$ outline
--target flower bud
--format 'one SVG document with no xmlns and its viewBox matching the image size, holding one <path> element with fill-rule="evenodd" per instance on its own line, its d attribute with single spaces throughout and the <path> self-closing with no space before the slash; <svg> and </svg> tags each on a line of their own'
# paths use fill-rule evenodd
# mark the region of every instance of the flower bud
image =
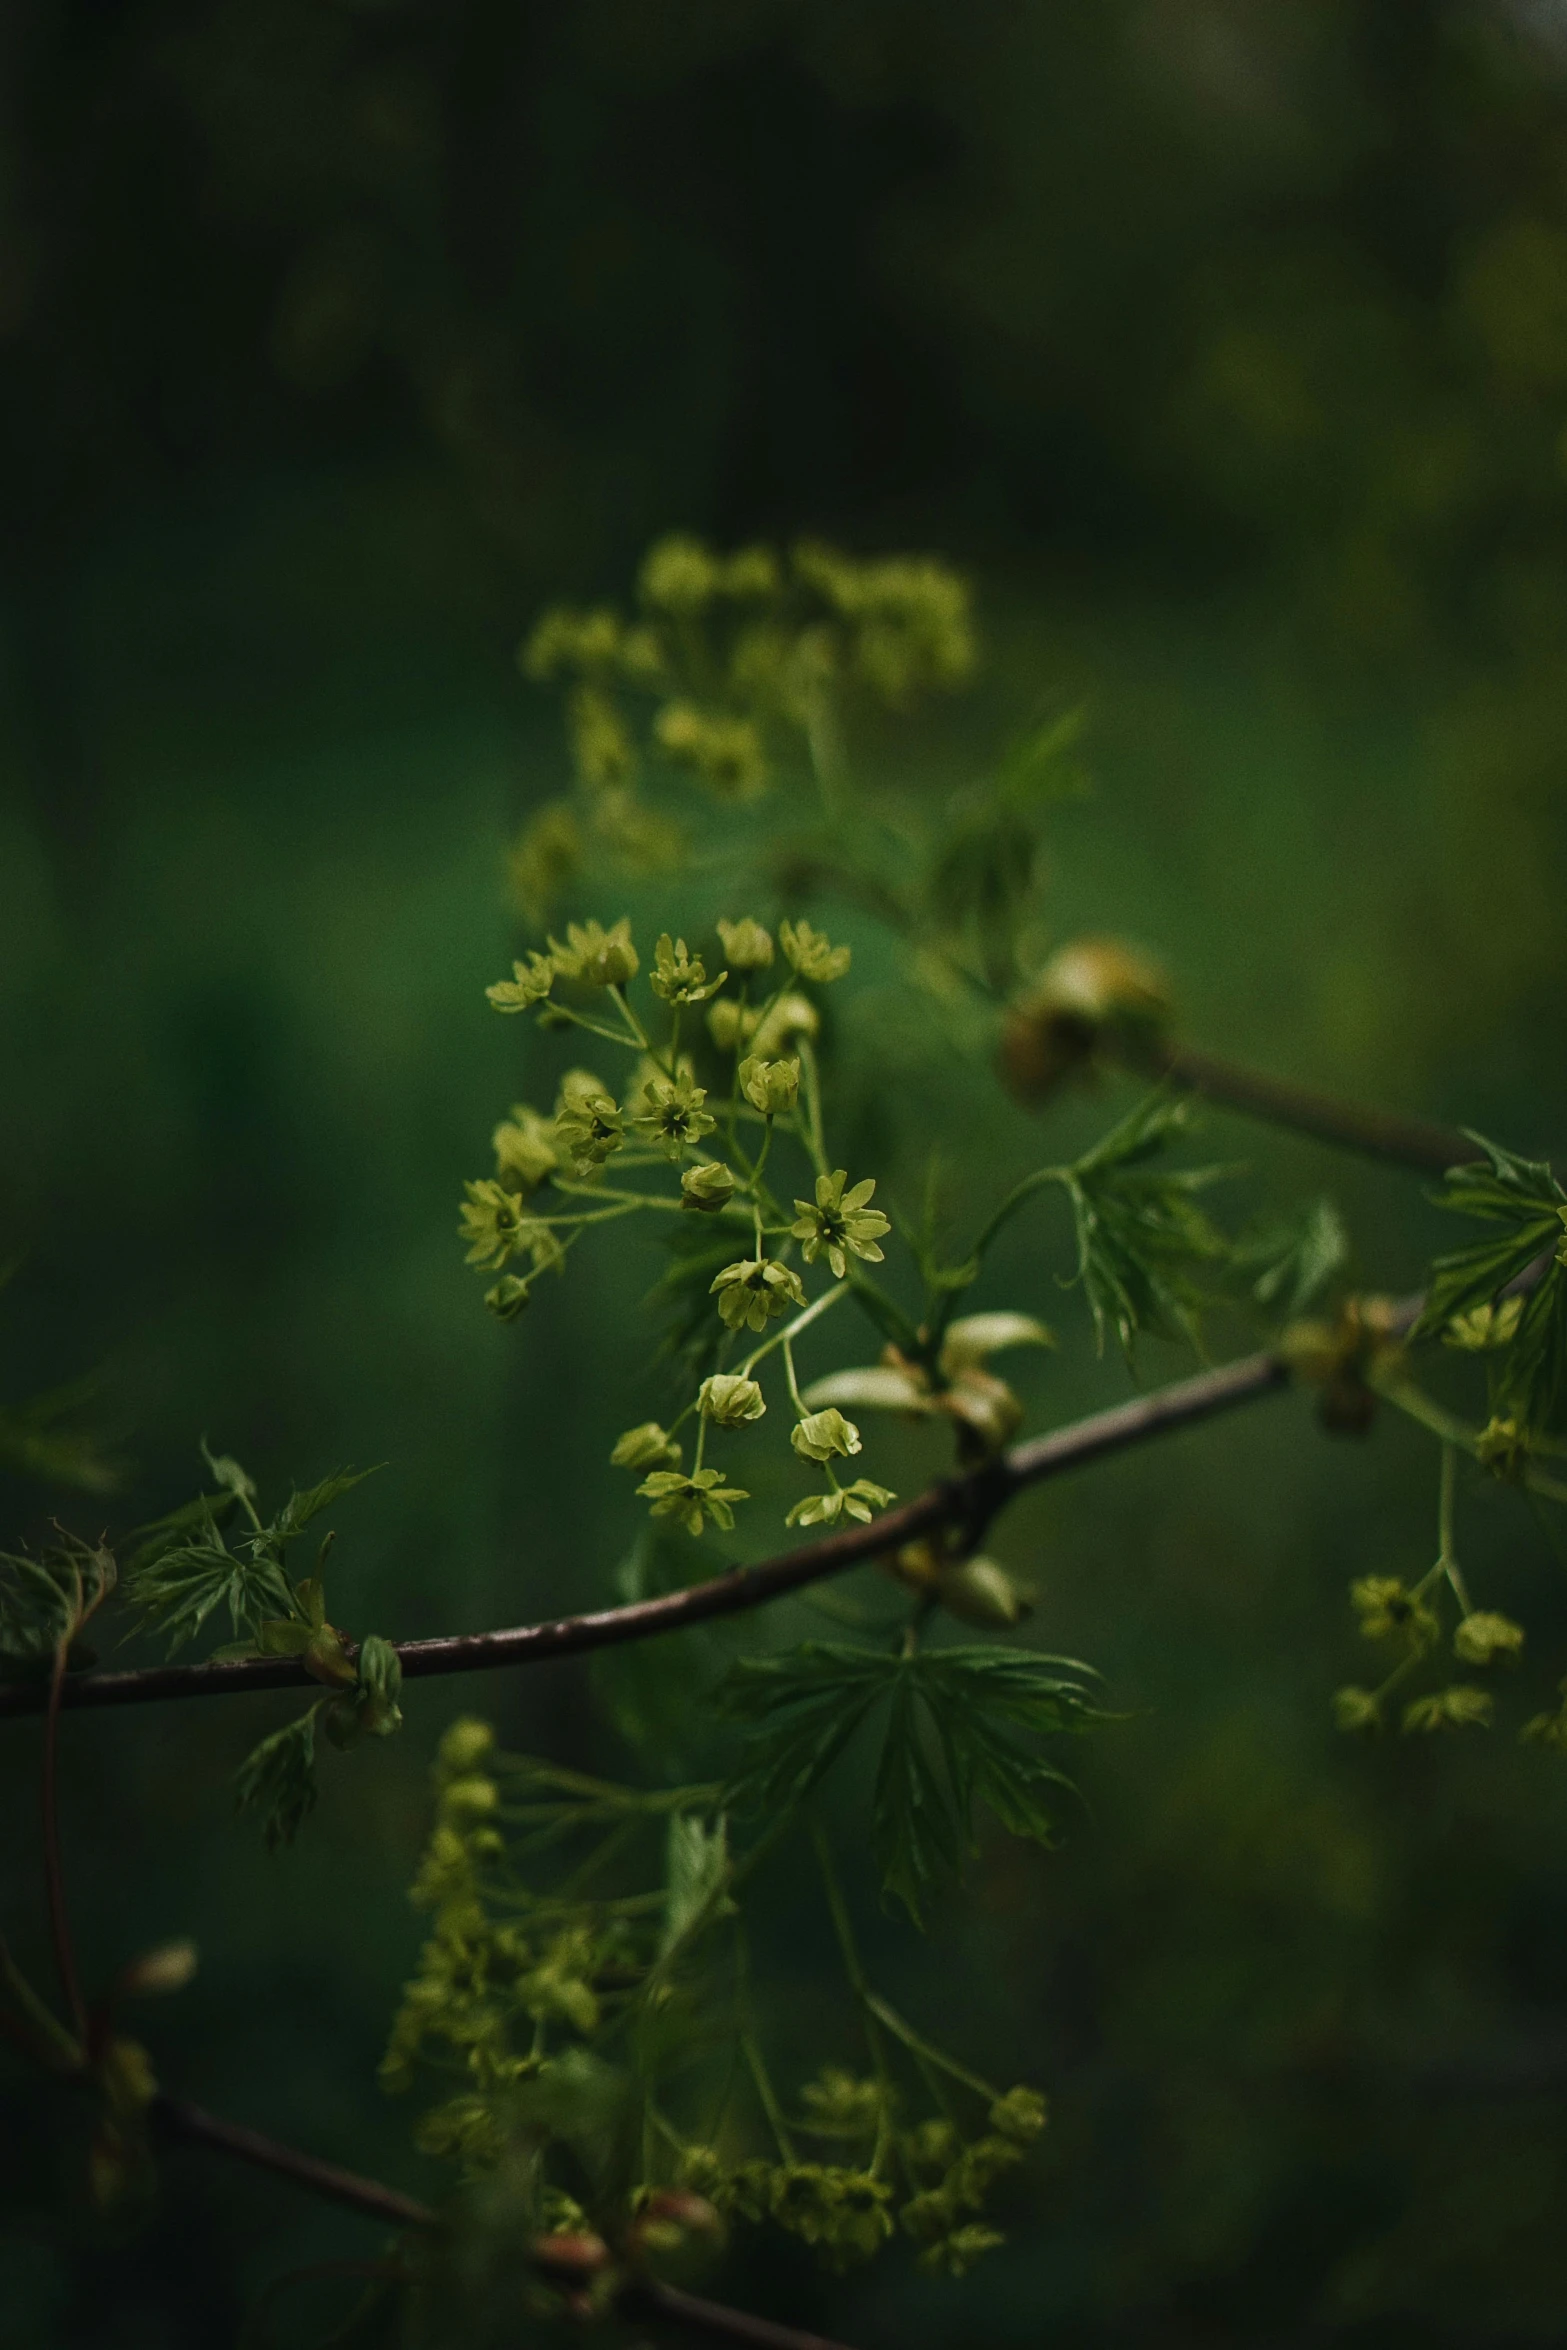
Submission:
<svg viewBox="0 0 1567 2350">
<path fill-rule="evenodd" d="M 1048 2111 L 1045 2098 L 1038 2092 L 1026 2086 L 1019 2086 L 1011 2089 L 991 2105 L 988 2117 L 992 2128 L 1000 2135 L 1019 2145 L 1031 2144 L 1046 2126 Z"/>
<path fill-rule="evenodd" d="M 1044 1103 L 1066 1079 L 1085 1070 L 1108 1032 L 1152 1038 L 1170 1017 L 1167 983 L 1159 967 L 1119 941 L 1089 937 L 1062 947 L 1011 1009 L 1000 1046 L 1002 1075 L 1013 1095 L 1032 1105 Z"/>
<path fill-rule="evenodd" d="M 624 1432 L 613 1447 L 610 1464 L 638 1472 L 661 1466 L 678 1464 L 682 1448 L 657 1421 L 649 1421 Z"/>
<path fill-rule="evenodd" d="M 441 1800 L 442 1815 L 447 1824 L 459 1828 L 476 1823 L 494 1811 L 500 1797 L 494 1780 L 475 1774 L 450 1780 L 443 1789 Z"/>
<path fill-rule="evenodd" d="M 495 1747 L 495 1734 L 491 1725 L 475 1717 L 460 1717 L 447 1728 L 439 1742 L 438 1757 L 441 1770 L 456 1778 L 476 1772 Z"/>
<path fill-rule="evenodd" d="M 766 1407 L 760 1386 L 754 1379 L 736 1374 L 715 1374 L 702 1381 L 698 1399 L 700 1412 L 718 1427 L 735 1428 L 758 1419 L 765 1413 Z"/>
<path fill-rule="evenodd" d="M 768 1060 L 757 1054 L 741 1061 L 739 1072 L 740 1090 L 753 1107 L 764 1116 L 770 1118 L 793 1109 L 798 1099 L 800 1068 L 798 1060 Z"/>
<path fill-rule="evenodd" d="M 850 1457 L 861 1452 L 862 1444 L 859 1429 L 834 1406 L 806 1415 L 791 1431 L 791 1445 L 800 1458 L 823 1464 L 835 1457 Z"/>
<path fill-rule="evenodd" d="M 1474 1666 L 1486 1666 L 1499 1659 L 1515 1662 L 1522 1650 L 1524 1634 L 1520 1626 L 1503 1615 L 1490 1611 L 1476 1611 L 1465 1616 L 1454 1633 L 1453 1642 L 1454 1653 L 1461 1661 Z"/>
<path fill-rule="evenodd" d="M 1032 1603 L 1029 1596 L 996 1561 L 979 1555 L 938 1570 L 932 1587 L 939 1602 L 962 1621 L 991 1628 L 1012 1627 L 1028 1613 Z"/>
<path fill-rule="evenodd" d="M 682 1207 L 713 1214 L 725 1207 L 733 1195 L 737 1181 L 729 1167 L 718 1162 L 704 1162 L 684 1172 L 681 1179 Z"/>
</svg>

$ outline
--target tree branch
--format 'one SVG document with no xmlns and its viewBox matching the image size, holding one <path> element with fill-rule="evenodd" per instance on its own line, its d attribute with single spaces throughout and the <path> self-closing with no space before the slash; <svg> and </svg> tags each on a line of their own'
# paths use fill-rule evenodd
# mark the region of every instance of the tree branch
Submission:
<svg viewBox="0 0 1567 2350">
<path fill-rule="evenodd" d="M 251 2129 L 219 2118 L 196 2106 L 160 2093 L 149 2110 L 154 2125 L 170 2138 L 225 2153 L 371 2218 L 401 2229 L 433 2230 L 443 2224 L 437 2211 L 381 2183 L 317 2159 Z M 685 2292 L 651 2279 L 640 2279 L 625 2288 L 619 2303 L 629 2314 L 665 2318 L 689 2330 L 745 2346 L 745 2350 L 845 2350 L 845 2346 Z"/>
<path fill-rule="evenodd" d="M 405 1679 L 545 1661 L 679 1630 L 698 1622 L 740 1613 L 888 1552 L 944 1526 L 957 1527 L 975 1543 L 992 1517 L 1023 1489 L 1073 1468 L 1268 1395 L 1288 1384 L 1290 1373 L 1280 1357 L 1264 1351 L 1196 1375 L 1016 1446 L 970 1475 L 942 1481 L 868 1525 L 851 1527 L 811 1544 L 669 1594 L 633 1604 L 529 1625 L 398 1644 Z M 102 1706 L 260 1690 L 319 1688 L 293 1659 L 262 1658 L 187 1666 L 164 1666 L 67 1678 L 61 1694 L 65 1706 Z M 36 1684 L 0 1686 L 0 1717 L 37 1712 L 46 1700 Z"/>
<path fill-rule="evenodd" d="M 1336 1147 L 1437 1174 L 1476 1158 L 1476 1146 L 1462 1131 L 1345 1101 L 1311 1087 L 1296 1084 L 1196 1047 L 1161 1038 L 1107 1033 L 1102 1043 L 1105 1053 L 1139 1076 L 1165 1079 L 1245 1115 L 1306 1134 Z"/>
<path fill-rule="evenodd" d="M 221 2152 L 282 2177 L 313 2193 L 400 2228 L 432 2228 L 439 2224 L 435 2211 L 394 2189 L 298 2151 L 242 2125 L 226 2121 L 194 2105 L 159 2092 L 149 2110 L 154 2125 L 171 2138 Z"/>
</svg>

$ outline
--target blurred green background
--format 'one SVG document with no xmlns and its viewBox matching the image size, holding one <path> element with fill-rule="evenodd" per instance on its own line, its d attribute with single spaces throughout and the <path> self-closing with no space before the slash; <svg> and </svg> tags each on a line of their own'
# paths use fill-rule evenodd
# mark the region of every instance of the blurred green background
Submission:
<svg viewBox="0 0 1567 2350">
<path fill-rule="evenodd" d="M 6 1484 L 5 1535 L 133 1522 L 189 1493 L 203 1433 L 275 1487 L 352 1459 L 390 1466 L 337 1514 L 344 1619 L 398 1636 L 485 1626 L 604 1596 L 636 1508 L 603 1464 L 607 1433 L 655 1407 L 614 1263 L 585 1264 L 517 1331 L 488 1321 L 452 1236 L 458 1192 L 519 1080 L 519 1039 L 482 1002 L 513 944 L 500 863 L 520 812 L 565 778 L 557 711 L 515 674 L 515 641 L 555 595 L 622 595 L 641 546 L 667 527 L 941 550 L 975 573 L 988 652 L 980 689 L 920 754 L 961 781 L 1029 711 L 1085 703 L 1094 794 L 1053 819 L 1052 923 L 1129 933 L 1169 958 L 1192 1036 L 1278 1070 L 1538 1147 L 1560 1142 L 1567 1015 L 1567 10 L 1549 0 L 1044 0 L 958 11 L 917 0 L 592 0 L 548 10 L 501 0 L 14 0 L 1 25 L 0 1247 L 25 1258 L 0 1318 L 2 1392 L 15 1397 L 94 1364 L 127 1482 L 107 1504 Z M 866 1918 L 880 1967 L 916 2013 L 961 2012 L 974 2062 L 1049 2090 L 1055 2125 L 1005 2201 L 1010 2244 L 962 2286 L 931 2285 L 900 2260 L 847 2284 L 740 2242 L 712 2289 L 865 2345 L 1509 2344 L 1560 2340 L 1567 2306 L 1567 1796 L 1558 1762 L 1492 1739 L 1350 1750 L 1328 1728 L 1328 1693 L 1357 1670 L 1345 1582 L 1428 1563 L 1435 1464 L 1405 1428 L 1333 1444 L 1287 1399 L 1031 1496 L 996 1544 L 1042 1588 L 1035 1636 L 1100 1664 L 1127 1719 L 1080 1756 L 1087 1810 L 1055 1857 L 995 1845 L 929 1945 Z M 146 2028 L 169 2086 L 319 2152 L 436 2192 L 373 2068 L 420 1926 L 406 1903 L 435 1735 L 459 1705 L 492 1712 L 511 1744 L 620 1762 L 583 1670 L 416 1686 L 403 1740 L 337 1764 L 300 1848 L 271 1862 L 230 1816 L 229 1774 L 277 1701 L 72 1719 L 65 1744 L 68 1862 L 90 1972 L 174 1932 L 201 1943 L 199 1982 Z M 369 2249 L 362 2224 L 188 2154 L 170 2159 L 165 2216 L 123 2244 L 69 2213 L 80 2141 L 56 2104 L 8 2073 L 0 2091 L 0 2342 L 157 2350 L 230 2342 L 255 2286 L 288 2265 Z M 1212 1117 L 1209 1137 L 1272 1197 L 1331 1188 L 1375 1284 L 1409 1285 L 1438 1237 L 1418 1184 Z M 928 1097 L 887 1142 L 907 1172 L 923 1120 L 961 1122 L 975 1191 L 1095 1133 L 1123 1094 L 1031 1119 L 938 1052 Z M 1463 1495 L 1472 1581 L 1530 1626 L 1532 1688 L 1548 1691 L 1567 1647 L 1563 1574 L 1510 1496 Z M 995 1298 L 1044 1309 L 1068 1339 L 1027 1389 L 1036 1427 L 1126 1389 L 1054 1288 L 1064 1236 L 1044 1220 L 1019 1232 Z M 33 1727 L 5 1729 L 4 1931 L 42 1969 Z M 881 975 L 839 1040 L 848 1101 L 925 1049 Z M 787 1887 L 771 1960 L 786 2030 L 815 2017 L 832 1960 Z"/>
</svg>

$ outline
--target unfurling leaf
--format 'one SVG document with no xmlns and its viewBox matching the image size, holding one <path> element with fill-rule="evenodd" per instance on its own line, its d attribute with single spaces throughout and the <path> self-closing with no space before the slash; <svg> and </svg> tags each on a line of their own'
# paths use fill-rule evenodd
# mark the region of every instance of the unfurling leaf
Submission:
<svg viewBox="0 0 1567 2350">
<path fill-rule="evenodd" d="M 1078 1256 L 1077 1276 L 1087 1296 L 1101 1349 L 1107 1328 L 1114 1328 L 1128 1357 L 1140 1331 L 1197 1343 L 1206 1292 L 1196 1277 L 1197 1269 L 1223 1259 L 1228 1244 L 1196 1204 L 1195 1194 L 1223 1175 L 1216 1166 L 1179 1172 L 1157 1171 L 1147 1165 L 1187 1124 L 1187 1104 L 1156 1094 L 1138 1107 L 1065 1174 L 1074 1216 Z"/>
<path fill-rule="evenodd" d="M 1550 1423 L 1567 1388 L 1567 1266 L 1560 1260 L 1567 1195 L 1545 1162 L 1526 1161 L 1475 1134 L 1484 1159 L 1450 1170 L 1436 1204 L 1496 1228 L 1488 1235 L 1435 1260 L 1416 1335 L 1433 1335 L 1455 1327 L 1466 1336 L 1482 1330 L 1475 1314 L 1498 1307 L 1505 1289 L 1544 1257 L 1551 1259 L 1513 1317 L 1507 1300 L 1510 1334 L 1496 1311 L 1483 1325 L 1483 1342 L 1499 1351 L 1498 1400 L 1522 1427 L 1536 1430 Z"/>
<path fill-rule="evenodd" d="M 257 1815 L 269 1850 L 292 1841 L 315 1805 L 318 1793 L 315 1768 L 315 1728 L 318 1706 L 313 1704 L 303 1716 L 259 1742 L 241 1764 L 236 1775 L 236 1807 Z"/>
</svg>

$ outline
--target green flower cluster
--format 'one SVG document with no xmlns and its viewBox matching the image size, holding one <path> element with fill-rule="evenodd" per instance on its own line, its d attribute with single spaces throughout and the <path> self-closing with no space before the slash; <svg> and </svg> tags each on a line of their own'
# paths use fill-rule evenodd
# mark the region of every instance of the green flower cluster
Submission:
<svg viewBox="0 0 1567 2350">
<path fill-rule="evenodd" d="M 607 607 L 554 607 L 539 620 L 519 657 L 527 676 L 562 689 L 575 789 L 534 811 L 509 859 L 514 889 L 524 915 L 542 924 L 591 854 L 608 855 L 631 871 L 647 872 L 679 860 L 685 846 L 679 825 L 646 797 L 649 780 L 687 778 L 714 801 L 745 806 L 765 795 L 779 777 L 806 762 L 820 770 L 856 702 L 904 714 L 968 684 L 977 661 L 967 581 L 929 557 L 859 560 L 820 544 L 800 544 L 786 554 L 761 545 L 723 555 L 693 537 L 676 534 L 651 547 L 641 567 L 635 616 Z M 518 987 L 535 985 L 531 973 L 519 973 Z"/>
<path fill-rule="evenodd" d="M 792 1408 L 791 1454 L 825 1476 L 786 1512 L 790 1526 L 870 1521 L 894 1496 L 868 1477 L 841 1484 L 833 1464 L 862 1452 L 861 1431 L 835 1407 L 813 1408 L 796 1385 L 793 1345 L 839 1294 L 868 1295 L 852 1266 L 880 1265 L 891 1220 L 872 1204 L 877 1182 L 826 1164 L 814 1040 L 821 1023 L 808 991 L 842 978 L 851 953 L 805 921 L 781 923 L 776 935 L 752 915 L 718 922 L 718 959 L 669 930 L 658 935 L 646 981 L 652 1000 L 643 1010 L 627 993 L 643 966 L 628 920 L 573 922 L 486 992 L 503 1014 L 533 1012 L 549 1027 L 579 1027 L 631 1057 L 630 1079 L 618 1087 L 587 1067 L 563 1075 L 551 1117 L 523 1101 L 492 1132 L 495 1172 L 467 1184 L 460 1229 L 470 1263 L 500 1274 L 485 1302 L 505 1322 L 524 1311 L 540 1272 L 560 1269 L 587 1229 L 637 1213 L 674 1208 L 712 1222 L 719 1245 L 682 1249 L 674 1280 L 698 1365 L 689 1399 L 668 1428 L 651 1420 L 626 1432 L 613 1447 L 612 1462 L 638 1473 L 651 1513 L 699 1536 L 710 1523 L 727 1533 L 749 1491 L 703 1459 L 708 1436 L 738 1434 L 765 1418 L 768 1403 L 756 1371 L 767 1356 L 780 1353 Z M 774 1144 L 802 1154 L 813 1197 L 779 1197 L 767 1175 Z M 809 1296 L 801 1273 L 820 1263 L 843 1288 Z M 584 631 L 585 659 L 607 659 L 601 618 Z M 649 1171 L 661 1163 L 679 1178 L 676 1193 L 659 1189 Z M 682 1042 L 682 1021 L 699 1006 L 705 1031 Z M 686 1466 L 680 1428 L 695 1419 L 695 1458 Z M 669 575 L 696 578 L 688 549 Z M 736 1362 L 730 1350 L 750 1338 L 762 1341 Z"/>
</svg>

